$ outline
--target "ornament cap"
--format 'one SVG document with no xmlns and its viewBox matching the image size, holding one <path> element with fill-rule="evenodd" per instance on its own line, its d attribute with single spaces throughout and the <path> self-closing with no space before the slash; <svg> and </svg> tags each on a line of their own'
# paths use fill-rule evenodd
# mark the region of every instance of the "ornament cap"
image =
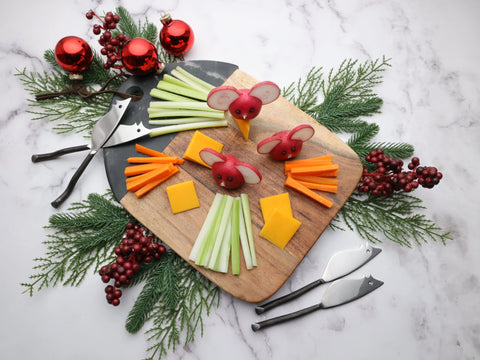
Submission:
<svg viewBox="0 0 480 360">
<path fill-rule="evenodd" d="M 156 73 L 159 74 L 160 74 L 164 71 L 165 67 L 165 64 L 161 62 L 158 62 L 157 65 Z"/>
<path fill-rule="evenodd" d="M 71 72 L 69 75 L 69 79 L 72 80 L 83 80 L 83 75 L 79 73 L 75 73 Z"/>
<path fill-rule="evenodd" d="M 160 20 L 163 25 L 168 25 L 172 20 L 171 15 L 169 13 L 165 13 L 161 16 Z"/>
</svg>

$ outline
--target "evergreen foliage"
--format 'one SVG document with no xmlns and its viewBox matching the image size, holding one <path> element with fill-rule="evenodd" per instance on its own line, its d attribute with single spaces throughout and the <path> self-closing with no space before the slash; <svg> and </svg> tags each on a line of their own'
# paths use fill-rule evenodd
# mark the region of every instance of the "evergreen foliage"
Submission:
<svg viewBox="0 0 480 360">
<path fill-rule="evenodd" d="M 56 213 L 51 216 L 47 228 L 53 231 L 43 243 L 46 247 L 46 253 L 43 257 L 35 258 L 36 265 L 32 268 L 36 273 L 30 276 L 30 282 L 21 284 L 32 297 L 34 290 L 38 291 L 43 288 L 64 285 L 78 286 L 92 269 L 96 273 L 101 266 L 112 261 L 115 256 L 113 251 L 121 238 L 127 222 L 135 220 L 126 210 L 114 203 L 112 193 L 103 195 L 90 194 L 86 200 L 72 204 L 66 213 Z"/>
</svg>

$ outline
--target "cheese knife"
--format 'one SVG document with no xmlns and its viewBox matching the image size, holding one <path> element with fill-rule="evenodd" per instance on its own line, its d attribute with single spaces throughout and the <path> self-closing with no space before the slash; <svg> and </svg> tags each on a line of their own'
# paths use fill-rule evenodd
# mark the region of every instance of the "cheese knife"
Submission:
<svg viewBox="0 0 480 360">
<path fill-rule="evenodd" d="M 262 305 L 256 306 L 255 311 L 258 315 L 279 305 L 297 298 L 312 289 L 320 285 L 331 282 L 335 280 L 343 277 L 353 272 L 368 262 L 381 252 L 381 248 L 376 248 L 365 242 L 362 246 L 356 249 L 349 249 L 341 251 L 333 255 L 328 262 L 321 278 L 308 284 L 303 287 L 288 294 L 266 303 Z"/>
<path fill-rule="evenodd" d="M 254 332 L 265 328 L 271 326 L 291 320 L 318 310 L 331 308 L 351 302 L 368 294 L 383 285 L 383 282 L 374 278 L 370 275 L 359 279 L 340 279 L 333 282 L 327 289 L 320 303 L 314 305 L 294 312 L 273 318 L 251 324 L 251 327 Z"/>
</svg>

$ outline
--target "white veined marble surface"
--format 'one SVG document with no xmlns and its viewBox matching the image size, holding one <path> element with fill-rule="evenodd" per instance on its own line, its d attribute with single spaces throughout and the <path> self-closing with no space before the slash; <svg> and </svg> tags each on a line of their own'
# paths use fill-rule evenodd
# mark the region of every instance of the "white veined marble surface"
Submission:
<svg viewBox="0 0 480 360">
<path fill-rule="evenodd" d="M 339 1 L 253 0 L 221 1 L 89 1 L 16 1 L 3 1 L 0 44 L 1 104 L 0 126 L 2 257 L 0 264 L 0 354 L 3 359 L 139 359 L 146 356 L 146 336 L 142 333 L 131 335 L 124 329 L 125 319 L 138 290 L 133 290 L 124 295 L 122 306 L 114 309 L 104 301 L 99 276 L 88 277 L 78 288 L 58 287 L 41 291 L 30 298 L 19 285 L 32 273 L 33 258 L 43 255 L 44 226 L 55 211 L 49 204 L 62 190 L 82 157 L 75 155 L 44 164 L 31 164 L 31 154 L 85 142 L 80 134 L 56 135 L 47 121 L 32 121 L 28 109 L 28 96 L 15 74 L 18 68 L 40 71 L 47 68 L 42 54 L 65 35 L 77 35 L 94 44 L 95 38 L 84 14 L 90 7 L 101 13 L 114 9 L 119 3 L 140 20 L 146 16 L 157 24 L 162 10 L 190 24 L 195 32 L 195 44 L 186 59 L 231 61 L 256 79 L 271 80 L 284 87 L 304 75 L 314 66 L 328 70 L 347 58 L 365 61 L 385 56 L 393 59 L 377 92 L 384 101 L 382 112 L 371 119 L 381 126 L 377 141 L 400 141 L 412 144 L 423 163 L 437 166 L 445 174 L 440 185 L 432 190 L 419 189 L 415 194 L 424 200 L 425 213 L 455 239 L 445 244 L 430 243 L 406 249 L 388 241 L 380 245 L 384 252 L 352 276 L 371 274 L 385 282 L 384 286 L 361 300 L 338 308 L 314 313 L 290 323 L 255 333 L 249 328 L 252 322 L 266 317 L 254 315 L 253 305 L 222 294 L 219 308 L 205 319 L 204 335 L 185 348 L 181 346 L 167 359 L 442 359 L 480 359 L 480 246 L 479 235 L 480 73 L 479 68 L 480 2 L 473 0 Z M 279 292 L 284 294 L 319 277 L 329 257 L 336 251 L 357 246 L 361 241 L 355 233 L 327 230 Z M 84 200 L 89 193 L 104 191 L 108 186 L 101 156 L 92 161 L 69 201 Z M 268 315 L 276 315 L 318 302 L 325 288 L 319 288 L 293 303 L 274 310 Z"/>
</svg>

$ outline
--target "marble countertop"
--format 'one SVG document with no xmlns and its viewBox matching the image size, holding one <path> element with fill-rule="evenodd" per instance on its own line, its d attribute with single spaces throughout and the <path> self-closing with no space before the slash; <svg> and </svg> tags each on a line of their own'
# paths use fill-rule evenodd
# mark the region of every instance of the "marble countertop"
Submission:
<svg viewBox="0 0 480 360">
<path fill-rule="evenodd" d="M 374 1 L 263 1 L 239 0 L 232 3 L 218 0 L 150 2 L 139 0 L 121 2 L 136 18 L 157 21 L 162 10 L 190 24 L 195 32 L 195 42 L 187 60 L 216 60 L 234 63 L 257 79 L 272 80 L 283 87 L 303 76 L 314 66 L 329 70 L 348 58 L 365 61 L 385 56 L 392 60 L 377 91 L 384 102 L 382 112 L 371 119 L 381 126 L 377 141 L 403 141 L 415 146 L 415 153 L 426 163 L 437 166 L 445 176 L 434 190 L 418 190 L 416 195 L 424 201 L 425 213 L 454 238 L 445 245 L 433 242 L 408 249 L 387 241 L 380 245 L 383 253 L 356 273 L 371 274 L 385 281 L 385 285 L 374 293 L 354 303 L 309 315 L 291 323 L 256 333 L 251 331 L 250 324 L 260 318 L 254 314 L 253 305 L 222 294 L 219 308 L 204 320 L 204 335 L 186 347 L 181 346 L 167 359 L 446 359 L 480 359 L 480 212 L 478 156 L 480 152 L 480 48 L 478 44 L 480 3 L 474 0 Z M 42 53 L 66 35 L 76 35 L 92 41 L 91 25 L 84 15 L 90 7 L 100 12 L 112 10 L 118 5 L 112 1 L 39 1 L 18 0 L 3 2 L 0 49 L 1 101 L 0 129 L 2 249 L 4 253 L 0 262 L 0 353 L 3 359 L 140 359 L 146 355 L 147 342 L 145 334 L 130 335 L 123 327 L 130 306 L 113 308 L 97 297 L 103 287 L 96 276 L 88 277 L 78 288 L 60 287 L 43 290 L 30 298 L 20 286 L 32 272 L 33 258 L 43 255 L 46 234 L 43 227 L 55 210 L 48 205 L 60 192 L 81 158 L 76 156 L 41 165 L 30 163 L 31 154 L 84 142 L 81 134 L 56 135 L 47 121 L 32 121 L 28 109 L 28 96 L 15 74 L 19 68 L 41 71 L 46 68 Z M 336 251 L 358 245 L 361 241 L 356 233 L 327 230 L 279 292 L 284 294 L 319 277 L 329 257 Z M 93 192 L 104 192 L 108 185 L 101 157 L 95 157 L 69 200 L 80 201 Z M 273 316 L 319 301 L 323 289 L 308 294 L 296 303 L 274 311 Z M 133 291 L 125 301 L 134 301 Z"/>
</svg>

